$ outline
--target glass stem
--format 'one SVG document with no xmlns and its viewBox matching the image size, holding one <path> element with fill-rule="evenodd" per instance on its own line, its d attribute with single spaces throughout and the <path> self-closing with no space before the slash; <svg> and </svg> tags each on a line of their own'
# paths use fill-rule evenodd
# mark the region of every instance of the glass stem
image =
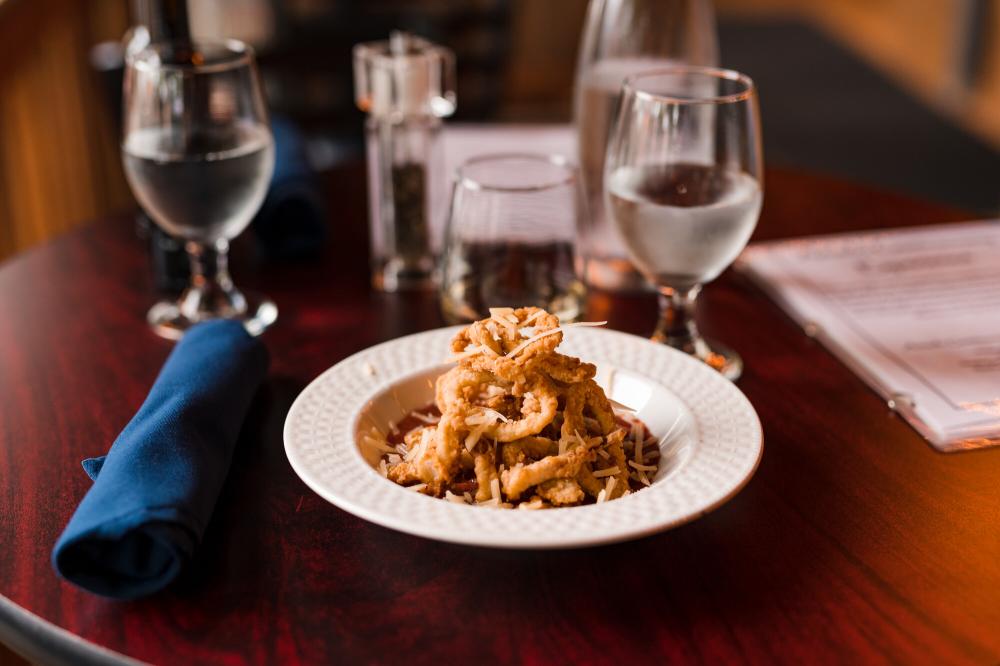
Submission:
<svg viewBox="0 0 1000 666">
<path fill-rule="evenodd" d="M 668 287 L 659 287 L 659 320 L 652 339 L 691 354 L 699 356 L 707 350 L 698 330 L 695 318 L 696 299 L 701 287 L 697 285 L 688 289 L 676 289 Z"/>
<path fill-rule="evenodd" d="M 232 290 L 232 281 L 228 271 L 228 241 L 220 239 L 213 244 L 207 244 L 194 241 L 187 241 L 185 246 L 189 259 L 191 271 L 191 287 L 205 291 L 217 289 L 224 291 Z"/>
<path fill-rule="evenodd" d="M 233 317 L 246 311 L 246 302 L 241 293 L 234 288 L 228 269 L 228 241 L 221 239 L 210 243 L 187 241 L 185 247 L 190 261 L 191 275 L 190 285 L 181 298 L 179 305 L 181 312 L 192 321 L 215 317 Z"/>
</svg>

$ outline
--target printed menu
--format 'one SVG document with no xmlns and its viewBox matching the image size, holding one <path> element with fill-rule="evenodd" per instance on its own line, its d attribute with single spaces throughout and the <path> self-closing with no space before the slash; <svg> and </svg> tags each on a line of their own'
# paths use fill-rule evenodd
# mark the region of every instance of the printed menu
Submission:
<svg viewBox="0 0 1000 666">
<path fill-rule="evenodd" d="M 938 450 L 947 451 L 1000 445 L 1000 220 L 817 237 L 753 244 L 741 256 L 737 266 L 757 281 L 810 335 L 814 335 L 859 375 Z"/>
<path fill-rule="evenodd" d="M 523 152 L 560 155 L 575 163 L 577 155 L 576 138 L 572 125 L 563 124 L 474 124 L 448 123 L 442 134 L 445 173 L 451 178 L 459 167 L 468 159 L 479 156 L 500 153 Z"/>
</svg>

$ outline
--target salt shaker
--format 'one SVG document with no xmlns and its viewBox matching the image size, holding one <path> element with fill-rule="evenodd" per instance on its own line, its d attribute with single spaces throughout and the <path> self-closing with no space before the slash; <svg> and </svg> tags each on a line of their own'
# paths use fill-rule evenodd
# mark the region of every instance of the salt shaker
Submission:
<svg viewBox="0 0 1000 666">
<path fill-rule="evenodd" d="M 393 32 L 389 40 L 359 44 L 353 50 L 356 104 L 369 115 L 366 124 L 371 251 L 374 288 L 388 291 L 418 289 L 432 286 L 442 236 L 444 188 L 439 139 L 442 119 L 454 113 L 456 102 L 454 87 L 455 73 L 454 56 L 450 50 L 404 32 Z"/>
</svg>

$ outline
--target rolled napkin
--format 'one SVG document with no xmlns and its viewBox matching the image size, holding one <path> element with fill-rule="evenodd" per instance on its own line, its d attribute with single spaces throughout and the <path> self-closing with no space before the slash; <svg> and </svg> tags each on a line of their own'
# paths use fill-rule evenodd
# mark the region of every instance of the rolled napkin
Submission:
<svg viewBox="0 0 1000 666">
<path fill-rule="evenodd" d="M 260 242 L 260 249 L 266 255 L 277 259 L 290 260 L 316 255 L 322 250 L 327 236 L 327 216 L 325 204 L 315 174 L 307 158 L 304 139 L 293 122 L 274 116 L 271 123 L 275 149 L 275 165 L 267 196 L 252 223 L 252 228 Z"/>
<path fill-rule="evenodd" d="M 53 566 L 63 578 L 93 593 L 115 598 L 131 599 L 157 592 L 173 581 L 192 556 L 203 534 L 228 471 L 238 435 L 252 398 L 267 372 L 268 354 L 261 341 L 250 336 L 238 321 L 214 320 L 193 326 L 172 351 L 141 408 L 117 438 L 105 457 L 83 461 L 84 469 L 95 479 L 52 551 Z"/>
</svg>

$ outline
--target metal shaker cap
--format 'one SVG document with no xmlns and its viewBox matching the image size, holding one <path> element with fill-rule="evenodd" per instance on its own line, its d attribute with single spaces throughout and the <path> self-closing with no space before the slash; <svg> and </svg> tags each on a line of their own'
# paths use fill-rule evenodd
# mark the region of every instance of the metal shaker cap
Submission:
<svg viewBox="0 0 1000 666">
<path fill-rule="evenodd" d="M 389 40 L 363 43 L 355 46 L 353 52 L 356 104 L 362 110 L 374 116 L 396 120 L 415 115 L 446 117 L 453 113 L 456 105 L 454 56 L 451 50 L 405 32 L 393 31 Z"/>
</svg>

